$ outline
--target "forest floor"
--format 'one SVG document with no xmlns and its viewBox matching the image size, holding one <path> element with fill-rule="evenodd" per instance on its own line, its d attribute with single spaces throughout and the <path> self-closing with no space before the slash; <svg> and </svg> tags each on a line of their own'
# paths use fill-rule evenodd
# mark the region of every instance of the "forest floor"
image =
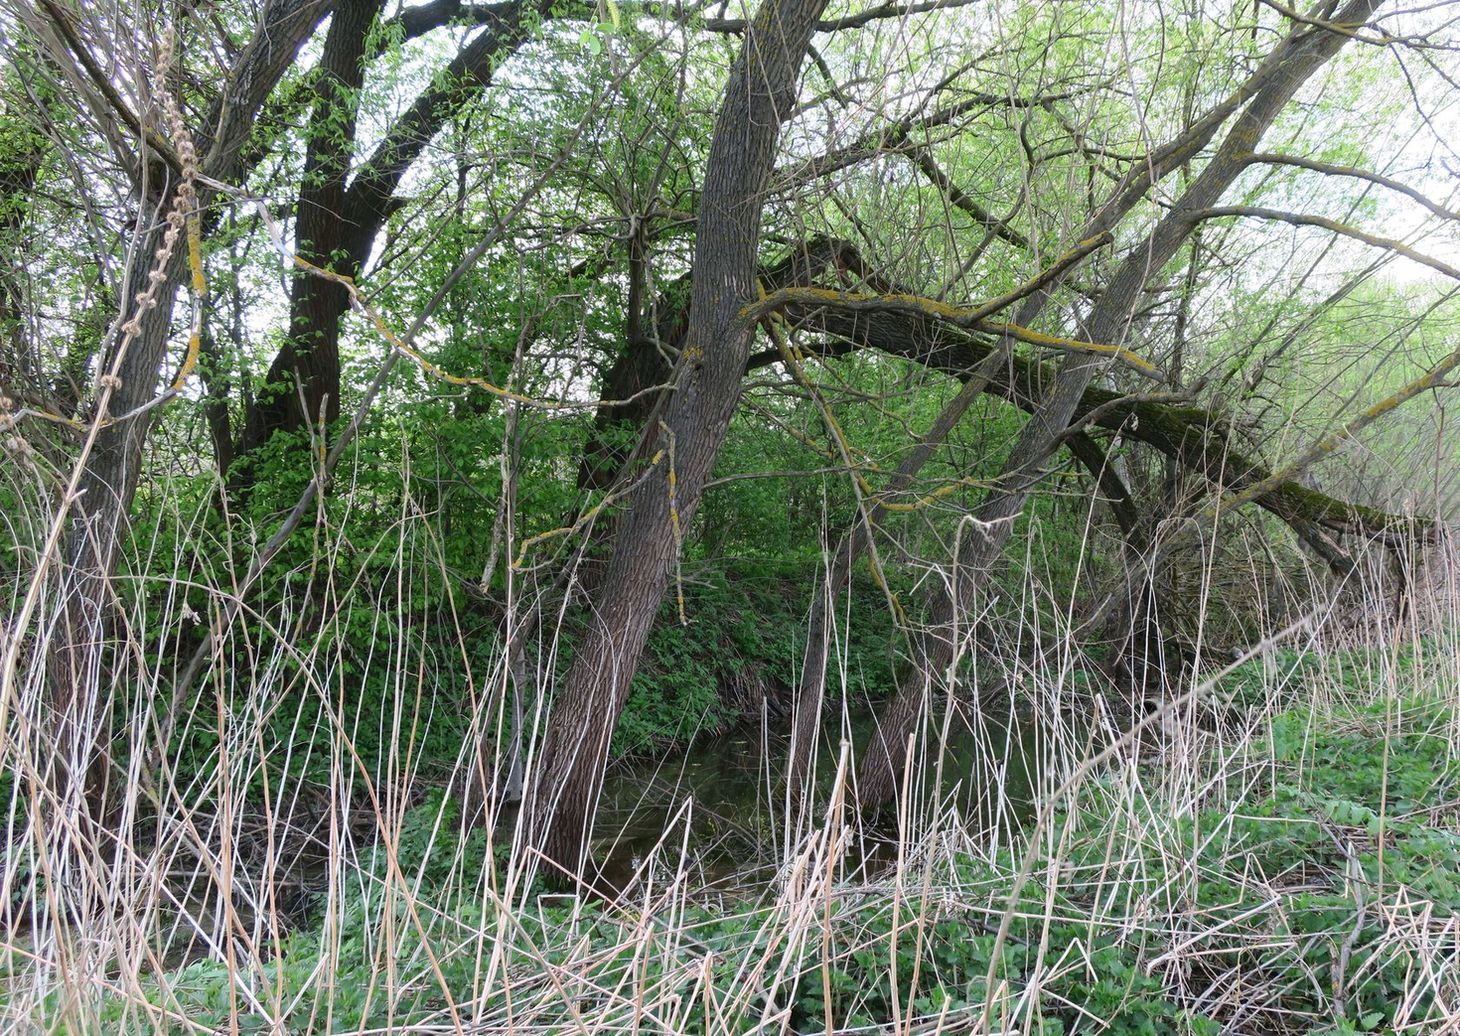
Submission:
<svg viewBox="0 0 1460 1036">
<path fill-rule="evenodd" d="M 134 952 L 134 974 L 113 966 L 103 980 L 74 984 L 13 942 L 6 964 L 5 1014 L 60 1032 L 805 1032 L 1238 1033 L 1438 1031 L 1460 1019 L 1460 669 L 1454 643 L 1423 640 L 1399 648 L 1269 653 L 1149 723 L 1144 731 L 1095 739 L 1088 723 L 1065 732 L 1087 747 L 1037 776 L 1029 808 L 966 818 L 927 797 L 880 827 L 904 832 L 892 849 L 867 853 L 847 809 L 846 769 L 834 765 L 824 791 L 824 822 L 799 835 L 769 832 L 775 863 L 757 862 L 754 882 L 725 882 L 726 868 L 699 845 L 684 853 L 686 823 L 640 847 L 616 897 L 550 893 L 536 883 L 530 862 L 482 831 L 458 832 L 451 800 L 436 794 L 406 813 L 403 824 L 352 858 L 338 857 L 305 926 L 279 927 L 182 965 Z M 989 764 L 1008 775 L 1015 751 Z M 88 933 L 94 953 L 108 933 Z M 88 946 L 82 934 L 61 948 Z"/>
</svg>

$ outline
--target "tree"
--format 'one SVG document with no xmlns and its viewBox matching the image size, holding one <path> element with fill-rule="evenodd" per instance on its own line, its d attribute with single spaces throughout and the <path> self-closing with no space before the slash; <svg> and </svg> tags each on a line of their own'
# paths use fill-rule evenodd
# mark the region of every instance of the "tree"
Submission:
<svg viewBox="0 0 1460 1036">
<path fill-rule="evenodd" d="M 660 448 L 649 476 L 640 483 L 618 532 L 608 570 L 594 598 L 594 623 L 554 704 L 531 794 L 531 837 L 551 863 L 572 873 L 581 873 L 588 830 L 601 784 L 610 736 L 627 697 L 629 683 L 670 575 L 685 528 L 694 514 L 738 400 L 753 328 L 742 319 L 741 308 L 753 298 L 763 190 L 770 177 L 781 125 L 791 112 L 802 62 L 824 0 L 767 0 L 745 34 L 739 57 L 730 72 L 708 156 L 697 228 L 688 327 L 664 417 L 648 430 Z"/>
<path fill-rule="evenodd" d="M 286 613 L 342 659 L 323 674 L 299 657 L 300 681 L 338 681 L 374 649 L 350 640 L 385 613 L 344 604 L 360 589 L 430 601 L 422 642 L 458 637 L 436 654 L 438 686 L 458 686 L 447 657 L 490 670 L 461 676 L 485 743 L 511 725 L 535 759 L 525 829 L 557 869 L 578 871 L 613 734 L 655 621 L 697 621 L 681 590 L 757 563 L 824 564 L 804 629 L 782 630 L 778 650 L 801 657 L 789 785 L 805 792 L 846 594 L 901 623 L 907 670 L 858 777 L 863 804 L 876 808 L 900 781 L 908 737 L 931 697 L 958 685 L 969 652 L 996 672 L 1011 664 L 1000 636 L 1029 618 L 997 606 L 1016 521 L 1064 529 L 1074 506 L 1093 516 L 1093 574 L 1062 590 L 1096 618 L 1074 628 L 1080 652 L 1141 693 L 1162 694 L 1183 646 L 1167 551 L 1174 525 L 1225 535 L 1242 505 L 1281 554 L 1352 572 L 1366 541 L 1392 548 L 1414 531 L 1388 486 L 1311 476 L 1317 460 L 1446 377 L 1452 295 L 1384 281 L 1387 262 L 1453 277 L 1452 266 L 1418 236 L 1455 225 L 1455 206 L 1433 179 L 1445 140 L 1421 115 L 1446 75 L 1430 14 L 1339 0 L 1309 10 L 942 3 L 827 11 L 813 0 L 770 0 L 754 18 L 645 4 L 557 5 L 285 1 L 157 19 L 160 52 L 134 41 L 114 12 L 46 0 L 13 8 L 18 48 L 0 132 L 16 144 L 0 167 L 0 232 L 40 274 L 0 270 L 0 378 L 19 407 L 14 440 L 45 460 L 34 487 L 55 509 L 6 646 L 6 681 L 48 650 L 46 703 L 64 750 L 51 783 L 103 813 L 105 765 L 126 645 L 176 716 L 194 703 L 205 670 L 246 666 L 252 625 Z M 212 507 L 176 538 L 219 567 L 196 579 L 156 574 L 128 520 L 166 525 L 162 502 L 175 485 Z M 371 544 L 418 520 L 438 538 L 439 568 L 394 587 Z M 212 610 L 205 627 L 131 633 L 131 603 L 192 592 Z M 540 738 L 494 713 L 512 687 L 549 709 Z M 575 661 L 557 674 L 549 638 L 560 633 Z M 1084 572 L 1074 547 L 1051 566 Z M 1388 399 L 1362 413 L 1366 382 Z"/>
<path fill-rule="evenodd" d="M 1039 478 L 1043 464 L 1063 440 L 1086 389 L 1105 361 L 1077 351 L 1068 357 L 1004 463 L 997 485 L 976 511 L 968 556 L 955 558 L 953 585 L 939 595 L 932 611 L 933 633 L 922 646 L 915 677 L 903 682 L 880 723 L 875 748 L 863 757 L 857 787 L 864 806 L 887 802 L 895 792 L 907 742 L 929 686 L 948 678 L 960 651 L 961 632 L 970 621 L 980 585 L 1009 535 L 1012 524 Z M 1302 85 L 1345 44 L 1349 36 L 1328 25 L 1295 25 L 1237 94 L 1245 106 L 1210 161 L 1149 234 L 1127 254 L 1085 322 L 1087 343 L 1102 345 L 1123 343 L 1147 282 L 1166 267 L 1191 234 L 1204 211 L 1214 206 L 1246 167 L 1247 156 Z M 1323 11 L 1322 18 L 1340 26 L 1365 25 L 1379 5 L 1371 0 L 1359 0 L 1339 10 Z M 1168 160 L 1203 142 L 1222 122 L 1209 115 L 1181 146 L 1166 149 Z M 1091 230 L 1103 232 L 1120 213 L 1118 205 L 1096 213 Z"/>
<path fill-rule="evenodd" d="M 404 11 L 395 21 L 401 35 L 409 39 L 460 18 L 482 26 L 396 121 L 368 159 L 357 166 L 352 161 L 365 74 L 378 31 L 383 0 L 345 0 L 335 9 L 314 83 L 315 103 L 306 135 L 306 153 L 299 182 L 295 229 L 300 259 L 348 278 L 357 278 L 388 219 L 404 202 L 395 195 L 402 180 L 443 126 L 489 85 L 497 67 L 529 38 L 539 21 L 550 12 L 520 3 L 472 6 L 440 2 Z M 305 270 L 295 273 L 291 288 L 289 336 L 270 366 L 263 386 L 250 402 L 235 455 L 244 456 L 260 447 L 274 433 L 332 424 L 340 417 L 340 323 L 351 302 L 345 285 Z"/>
<path fill-rule="evenodd" d="M 65 607 L 52 643 L 49 680 L 60 755 L 53 778 L 64 802 L 85 788 L 85 798 L 98 813 L 107 799 L 103 744 L 106 737 L 105 698 L 99 691 L 99 670 L 109 597 L 108 580 L 114 568 L 137 487 L 143 446 L 160 401 L 158 383 L 181 275 L 188 263 L 188 247 L 179 247 L 186 223 L 212 196 L 202 179 L 234 183 L 246 172 L 251 157 L 246 142 L 254 117 L 328 7 L 317 0 L 276 0 L 266 5 L 251 41 L 238 50 L 222 91 L 210 104 L 202 132 L 195 135 L 182 125 L 179 104 L 165 84 L 172 60 L 167 48 L 155 66 L 149 55 L 117 49 L 111 60 L 131 60 L 136 82 L 153 84 L 145 99 L 168 114 L 168 124 L 160 126 L 120 95 L 103 73 L 94 48 L 105 41 L 71 11 L 50 0 L 16 13 L 83 104 L 98 133 L 115 147 L 117 162 L 131 173 L 141 231 L 133 239 L 121 294 L 124 316 L 104 346 L 97 393 L 73 475 L 62 500 L 47 549 L 65 555 L 55 594 Z M 4 668 L 8 678 L 19 662 L 19 642 L 8 648 Z M 34 610 L 43 581 L 34 581 L 25 611 Z M 176 35 L 167 35 L 168 47 L 176 45 Z"/>
</svg>

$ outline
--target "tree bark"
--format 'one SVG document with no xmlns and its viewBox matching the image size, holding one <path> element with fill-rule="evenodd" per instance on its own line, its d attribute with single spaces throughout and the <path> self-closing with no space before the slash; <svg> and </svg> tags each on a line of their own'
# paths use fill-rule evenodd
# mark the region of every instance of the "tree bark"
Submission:
<svg viewBox="0 0 1460 1036">
<path fill-rule="evenodd" d="M 942 411 L 914 450 L 904 459 L 870 511 L 839 541 L 826 584 L 813 600 L 801 675 L 794 705 L 794 719 L 788 759 L 787 778 L 793 805 L 798 807 L 804 802 L 803 793 L 808 790 L 816 738 L 820 729 L 825 687 L 831 608 L 848 583 L 852 567 L 872 541 L 873 531 L 888 512 L 888 497 L 904 492 L 962 417 L 968 407 L 1012 357 L 1013 339 L 1006 336 L 975 368 L 966 372 L 964 387 Z M 1029 293 L 1019 311 L 1015 323 L 1025 327 L 1034 321 L 1046 306 L 1056 285 L 1080 260 L 1108 242 L 1108 236 L 1095 234 L 1015 294 Z M 843 249 L 837 253 L 839 261 L 865 272 L 853 256 Z"/>
<path fill-rule="evenodd" d="M 369 215 L 346 205 L 346 183 L 354 147 L 360 99 L 366 67 L 367 38 L 383 6 L 383 0 L 340 0 L 333 14 L 321 58 L 295 215 L 296 251 L 302 260 L 352 278 L 358 274 L 365 255 L 354 244 L 362 235 Z M 288 334 L 248 412 L 243 436 L 235 455 L 240 456 L 262 444 L 275 431 L 293 431 L 318 423 L 333 423 L 340 411 L 340 363 L 338 350 L 340 322 L 350 303 L 345 285 L 296 270 L 292 280 Z"/>
<path fill-rule="evenodd" d="M 1267 480 L 1271 473 L 1263 463 L 1240 449 L 1224 416 L 1196 406 L 1180 406 L 1091 386 L 1083 394 L 1074 416 L 1075 425 L 1089 424 L 1111 430 L 1174 458 L 1215 486 L 1238 490 Z M 827 306 L 790 306 L 786 313 L 800 325 L 823 331 L 838 340 L 806 351 L 829 359 L 860 348 L 879 350 L 965 381 L 993 348 L 967 332 L 906 313 L 850 313 Z M 1257 497 L 1255 502 L 1282 519 L 1313 545 L 1305 531 L 1359 532 L 1382 537 L 1402 536 L 1415 524 L 1412 518 L 1337 499 L 1289 480 Z M 1013 355 L 990 382 L 987 391 L 1025 410 L 1035 410 L 1045 386 L 1052 384 L 1057 372 L 1052 366 Z M 779 359 L 776 352 L 752 355 L 748 367 L 755 370 Z M 1329 547 L 1322 554 L 1331 564 L 1342 564 Z"/>
<path fill-rule="evenodd" d="M 662 427 L 645 429 L 665 451 L 636 492 L 617 533 L 608 569 L 592 604 L 593 619 L 554 706 L 529 794 L 529 837 L 560 874 L 581 874 L 592 817 L 601 787 L 609 741 L 673 565 L 681 533 L 694 514 L 738 401 L 754 328 L 740 316 L 741 308 L 755 297 L 756 259 L 764 191 L 771 173 L 781 124 L 791 113 L 804 54 L 825 0 L 766 0 L 750 26 L 729 77 L 710 147 L 698 222 L 688 331 Z"/>
<path fill-rule="evenodd" d="M 96 820 L 106 813 L 105 748 L 110 739 L 109 701 L 102 669 L 113 574 L 126 532 L 153 410 L 143 410 L 157 395 L 180 278 L 185 265 L 185 249 L 179 246 L 165 265 L 153 306 L 140 316 L 140 326 L 117 367 L 118 384 L 109 397 L 108 416 L 119 419 L 100 429 L 80 477 L 75 501 L 62 501 L 74 509 L 59 577 L 60 622 L 51 640 L 48 661 L 48 702 L 57 736 L 52 778 L 64 802 L 84 801 Z M 222 94 L 203 125 L 217 133 L 201 132 L 196 140 L 204 177 L 235 182 L 247 171 L 240 150 L 255 113 L 329 7 L 318 0 L 276 0 L 267 6 L 253 40 L 242 50 Z M 170 197 L 169 184 L 152 181 L 143 193 L 144 231 L 133 241 L 123 301 L 128 319 L 139 295 L 148 290 L 156 252 L 167 228 L 161 217 Z M 114 341 L 103 360 L 102 370 L 112 369 L 117 345 Z M 199 190 L 198 206 L 207 207 L 209 193 Z"/>
<path fill-rule="evenodd" d="M 1034 412 L 1004 464 L 997 483 L 974 514 L 975 533 L 967 559 L 955 559 L 948 592 L 940 593 L 932 615 L 935 632 L 925 638 L 913 674 L 898 687 L 860 764 L 857 789 L 863 809 L 876 809 L 893 797 L 906 756 L 907 742 L 933 684 L 952 680 L 962 624 L 966 622 L 1029 494 L 1043 476 L 1044 463 L 1060 444 L 1092 379 L 1106 361 L 1076 352 L 1064 361 L 1051 389 Z M 1268 75 L 1207 165 L 1141 244 L 1131 251 L 1091 311 L 1085 341 L 1106 344 L 1122 343 L 1145 284 L 1174 257 L 1195 227 L 1194 215 L 1215 205 L 1243 169 L 1254 147 L 1304 82 L 1336 54 L 1349 37 L 1320 26 L 1298 26 L 1281 42 L 1256 75 Z M 1364 25 L 1383 0 L 1351 0 L 1331 20 L 1344 25 Z"/>
</svg>

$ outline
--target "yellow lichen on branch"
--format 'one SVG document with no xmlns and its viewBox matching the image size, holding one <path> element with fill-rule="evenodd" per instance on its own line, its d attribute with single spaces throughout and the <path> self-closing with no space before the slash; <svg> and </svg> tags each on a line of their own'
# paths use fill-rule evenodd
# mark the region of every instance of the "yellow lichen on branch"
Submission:
<svg viewBox="0 0 1460 1036">
<path fill-rule="evenodd" d="M 518 556 L 512 563 L 512 569 L 520 571 L 525 567 L 527 553 L 537 545 L 546 541 L 575 534 L 593 520 L 609 506 L 626 496 L 636 485 L 637 481 L 616 493 L 608 494 L 597 504 L 583 512 L 572 524 L 554 528 L 524 539 L 519 546 Z M 658 465 L 665 456 L 665 451 L 661 449 L 653 454 L 647 468 L 652 469 Z"/>
<path fill-rule="evenodd" d="M 1007 337 L 1034 346 L 1110 358 L 1148 377 L 1162 379 L 1162 373 L 1155 364 L 1126 347 L 1052 335 L 1015 324 L 987 320 L 987 314 L 1007 305 L 1010 295 L 978 307 L 962 307 L 931 298 L 903 293 L 856 292 L 812 287 L 791 287 L 777 290 L 742 308 L 739 317 L 748 322 L 759 322 L 792 306 L 837 308 L 850 311 L 910 313 L 988 334 Z"/>
<path fill-rule="evenodd" d="M 1013 324 L 997 323 L 984 323 L 979 329 L 1007 336 L 1028 344 L 1064 351 L 1110 357 L 1145 375 L 1160 379 L 1162 375 L 1158 367 L 1135 352 L 1122 346 L 1091 342 L 1051 335 Z"/>
</svg>

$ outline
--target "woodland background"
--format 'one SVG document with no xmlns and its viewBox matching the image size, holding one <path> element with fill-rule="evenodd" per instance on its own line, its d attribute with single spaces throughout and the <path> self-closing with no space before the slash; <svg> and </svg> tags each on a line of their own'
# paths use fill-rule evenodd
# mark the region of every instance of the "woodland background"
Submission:
<svg viewBox="0 0 1460 1036">
<path fill-rule="evenodd" d="M 0 0 L 0 547 L 4 957 L 0 1013 L 24 1032 L 741 1031 L 1300 1032 L 1431 1031 L 1456 1017 L 1460 844 L 1454 371 L 1460 364 L 1460 125 L 1455 4 L 918 2 L 877 4 L 296 0 L 185 3 Z"/>
</svg>

